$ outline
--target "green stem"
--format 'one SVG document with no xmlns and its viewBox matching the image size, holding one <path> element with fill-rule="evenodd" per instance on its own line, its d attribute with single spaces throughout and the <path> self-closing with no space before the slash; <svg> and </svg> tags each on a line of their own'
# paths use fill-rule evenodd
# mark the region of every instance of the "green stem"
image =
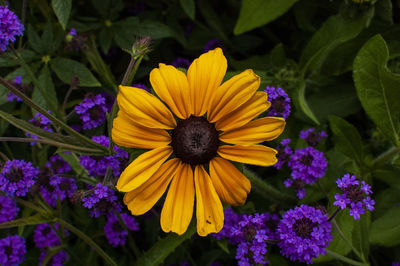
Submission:
<svg viewBox="0 0 400 266">
<path fill-rule="evenodd" d="M 107 154 L 109 153 L 108 149 L 105 147 L 95 142 L 71 128 L 62 121 L 50 114 L 44 109 L 36 104 L 28 97 L 1 77 L 0 78 L 0 83 L 3 85 L 13 93 L 20 98 L 28 105 L 37 111 L 50 120 L 58 126 L 59 126 L 72 136 L 73 136 L 89 144 L 95 148 L 102 150 L 107 152 Z"/>
<path fill-rule="evenodd" d="M 249 170 L 244 167 L 243 171 L 245 176 L 248 177 L 251 182 L 252 186 L 254 189 L 259 195 L 271 200 L 278 202 L 294 202 L 296 201 L 295 197 L 292 196 L 281 192 L 274 187 L 257 177 L 255 175 L 252 171 Z"/>
<path fill-rule="evenodd" d="M 117 266 L 116 262 L 99 246 L 89 237 L 77 228 L 60 218 L 57 221 L 66 228 L 80 238 L 95 250 L 108 264 Z"/>
<path fill-rule="evenodd" d="M 44 210 L 33 204 L 29 202 L 16 197 L 14 199 L 20 204 L 31 209 L 36 211 L 41 214 L 47 214 L 45 215 L 49 214 Z"/>
<path fill-rule="evenodd" d="M 400 147 L 391 147 L 386 151 L 382 153 L 372 161 L 372 167 L 374 167 L 390 162 L 400 151 Z"/>
<path fill-rule="evenodd" d="M 339 227 L 334 218 L 333 220 L 332 218 L 331 222 L 341 238 L 345 241 L 346 244 L 350 246 L 352 250 L 359 258 L 365 262 L 365 261 L 362 255 L 361 254 L 352 244 L 345 236 Z"/>
<path fill-rule="evenodd" d="M 335 252 L 328 250 L 326 250 L 328 255 L 332 257 L 342 261 L 351 265 L 360 266 L 365 266 L 369 265 L 369 264 L 356 261 L 348 258 Z"/>
</svg>

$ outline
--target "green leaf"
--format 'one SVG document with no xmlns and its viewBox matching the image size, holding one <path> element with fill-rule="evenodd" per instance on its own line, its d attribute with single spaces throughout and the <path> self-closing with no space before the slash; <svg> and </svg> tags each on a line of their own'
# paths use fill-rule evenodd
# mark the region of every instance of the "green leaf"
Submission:
<svg viewBox="0 0 400 266">
<path fill-rule="evenodd" d="M 44 223 L 52 222 L 56 221 L 56 218 L 52 217 L 46 217 L 40 214 L 35 214 L 35 215 L 22 218 L 6 222 L 0 224 L 0 229 L 5 229 L 10 228 L 23 226 L 30 225 L 34 225 Z"/>
<path fill-rule="evenodd" d="M 195 20 L 195 4 L 194 0 L 179 0 L 180 4 L 182 8 L 189 17 L 190 18 L 193 20 Z"/>
<path fill-rule="evenodd" d="M 358 132 L 356 128 L 345 120 L 339 117 L 331 115 L 333 116 L 329 116 L 330 126 L 332 131 L 334 135 L 335 143 L 335 147 L 341 152 L 350 158 L 355 160 L 359 165 L 362 164 L 363 158 L 363 147 L 361 137 Z"/>
<path fill-rule="evenodd" d="M 111 28 L 105 27 L 107 28 L 103 28 L 100 32 L 98 41 L 101 48 L 104 53 L 107 53 L 111 46 L 113 38 L 113 32 Z"/>
<path fill-rule="evenodd" d="M 355 226 L 353 232 L 353 245 L 356 249 L 360 251 L 364 261 L 369 257 L 369 237 L 371 222 L 371 212 L 367 210 L 365 214 L 361 215 L 361 217 L 355 224 Z"/>
<path fill-rule="evenodd" d="M 84 65 L 77 61 L 66 58 L 58 57 L 50 61 L 50 65 L 53 70 L 60 79 L 67 84 L 71 83 L 72 78 L 77 77 L 79 78 L 80 86 L 85 87 L 100 87 L 101 85 L 97 79 L 93 75 L 89 69 Z"/>
<path fill-rule="evenodd" d="M 369 116 L 380 129 L 396 146 L 400 145 L 398 134 L 399 130 L 400 100 L 400 75 L 394 74 L 390 72 L 386 65 L 389 58 L 388 48 L 385 41 L 380 35 L 376 35 L 369 40 L 360 50 L 355 59 L 353 69 L 353 77 L 357 91 L 358 96 L 364 109 Z"/>
<path fill-rule="evenodd" d="M 361 16 L 354 18 L 349 18 L 338 15 L 330 17 L 313 36 L 304 49 L 300 59 L 300 69 L 302 69 L 303 77 L 309 70 L 312 72 L 318 72 L 330 52 L 341 44 L 356 37 L 364 28 L 370 16 L 370 12 Z"/>
<path fill-rule="evenodd" d="M 38 34 L 34 28 L 30 23 L 28 26 L 27 32 L 28 42 L 30 46 L 31 46 L 33 50 L 40 54 L 42 54 L 45 52 L 45 48 L 43 46 L 42 41 Z"/>
<path fill-rule="evenodd" d="M 61 152 L 57 154 L 59 155 L 67 162 L 71 167 L 74 172 L 79 176 L 89 177 L 88 176 L 88 172 L 80 163 L 78 156 L 74 153 L 69 153 Z"/>
<path fill-rule="evenodd" d="M 67 25 L 71 10 L 72 0 L 52 0 L 51 4 L 55 14 L 57 17 L 63 29 L 65 30 Z"/>
<path fill-rule="evenodd" d="M 274 20 L 289 10 L 291 6 L 297 2 L 297 0 L 282 0 L 278 1 L 274 0 L 242 0 L 242 5 L 240 11 L 239 17 L 236 24 L 234 28 L 234 34 L 238 35 L 258 27 L 266 24 Z"/>
<path fill-rule="evenodd" d="M 371 225 L 370 235 L 369 239 L 372 244 L 376 244 L 389 247 L 399 245 L 400 243 L 400 206 L 398 206 L 390 209 L 381 217 L 373 221 Z"/>
<path fill-rule="evenodd" d="M 309 106 L 305 97 L 306 96 L 305 94 L 306 86 L 304 81 L 298 83 L 300 84 L 298 85 L 295 93 L 293 98 L 295 106 L 298 108 L 310 119 L 316 124 L 318 125 L 320 124 L 318 120 Z"/>
<path fill-rule="evenodd" d="M 49 104 L 46 103 L 46 99 L 50 100 L 53 105 L 57 110 L 58 106 L 58 102 L 56 93 L 53 81 L 52 82 L 51 74 L 46 64 L 41 71 L 41 72 L 38 78 L 39 83 L 41 87 L 46 88 L 46 94 L 47 97 L 45 98 L 37 87 L 35 87 L 32 96 L 32 100 L 37 104 L 43 108 L 45 109 L 49 109 L 50 108 Z"/>
<path fill-rule="evenodd" d="M 159 265 L 181 244 L 187 239 L 189 239 L 196 231 L 196 224 L 193 219 L 187 230 L 183 235 L 179 235 L 172 233 L 168 234 L 166 237 L 159 240 L 147 251 L 140 257 L 136 263 L 136 265 L 146 266 Z"/>
</svg>

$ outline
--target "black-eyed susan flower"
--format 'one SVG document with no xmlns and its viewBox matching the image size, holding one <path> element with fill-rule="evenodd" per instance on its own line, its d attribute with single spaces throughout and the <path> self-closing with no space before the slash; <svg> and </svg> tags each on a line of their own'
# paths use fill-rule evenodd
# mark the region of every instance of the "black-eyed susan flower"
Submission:
<svg viewBox="0 0 400 266">
<path fill-rule="evenodd" d="M 161 64 L 150 72 L 150 83 L 159 98 L 141 89 L 127 86 L 121 86 L 117 99 L 120 110 L 113 124 L 112 137 L 116 144 L 126 147 L 146 149 L 150 150 L 137 157 L 122 173 L 117 183 L 117 189 L 125 193 L 124 201 L 133 215 L 140 215 L 151 209 L 169 187 L 161 214 L 161 227 L 166 232 L 184 233 L 192 218 L 194 205 L 196 201 L 197 233 L 203 236 L 222 230 L 224 220 L 223 208 L 221 201 L 233 205 L 243 205 L 251 188 L 250 181 L 229 161 L 265 166 L 270 166 L 276 163 L 276 150 L 259 144 L 277 138 L 284 129 L 285 119 L 273 117 L 264 117 L 254 120 L 259 115 L 270 107 L 266 92 L 258 91 L 261 79 L 251 70 L 246 70 L 222 83 L 227 67 L 227 62 L 221 49 L 217 48 L 202 55 L 191 64 L 186 75 L 172 66 Z"/>
</svg>

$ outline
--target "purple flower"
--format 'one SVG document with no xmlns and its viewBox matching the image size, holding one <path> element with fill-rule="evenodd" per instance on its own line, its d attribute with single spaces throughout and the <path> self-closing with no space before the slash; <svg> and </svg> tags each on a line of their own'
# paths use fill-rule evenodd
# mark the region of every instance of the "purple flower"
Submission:
<svg viewBox="0 0 400 266">
<path fill-rule="evenodd" d="M 220 232 L 212 234 L 216 239 L 229 238 L 227 239 L 231 238 L 231 229 L 238 223 L 240 219 L 240 215 L 236 214 L 232 209 L 233 208 L 227 208 L 224 212 L 224 223 L 223 227 Z"/>
<path fill-rule="evenodd" d="M 40 189 L 41 194 L 48 204 L 54 207 L 56 206 L 58 199 L 61 201 L 68 197 L 71 198 L 77 189 L 77 186 L 74 178 L 66 178 L 55 175 L 48 177 L 46 184 L 41 184 Z"/>
<path fill-rule="evenodd" d="M 310 128 L 306 130 L 302 130 L 299 135 L 301 139 L 304 139 L 307 144 L 313 147 L 316 147 L 322 139 L 327 137 L 327 135 L 325 131 L 317 132 L 316 133 L 315 128 Z"/>
<path fill-rule="evenodd" d="M 104 177 L 106 173 L 108 167 L 111 167 L 114 176 L 119 176 L 121 170 L 125 165 L 130 155 L 125 151 L 121 149 L 114 145 L 113 149 L 115 153 L 109 156 L 88 156 L 86 155 L 80 156 L 80 162 L 83 167 L 89 171 L 89 175 L 93 176 Z M 93 141 L 102 145 L 109 148 L 109 138 L 105 136 L 95 136 L 91 138 Z"/>
<path fill-rule="evenodd" d="M 77 34 L 77 32 L 75 28 L 71 28 L 70 32 L 67 34 L 70 34 L 72 36 L 76 36 Z"/>
<path fill-rule="evenodd" d="M 86 37 L 81 35 L 78 35 L 76 30 L 75 28 L 71 28 L 71 29 L 65 38 L 67 43 L 66 47 L 64 48 L 68 51 L 78 51 L 81 49 L 87 48 L 86 47 L 85 40 L 86 42 Z"/>
<path fill-rule="evenodd" d="M 360 219 L 360 215 L 365 213 L 365 209 L 372 211 L 374 210 L 375 201 L 368 196 L 368 195 L 372 194 L 371 186 L 370 186 L 363 181 L 359 182 L 354 175 L 350 176 L 350 174 L 345 174 L 341 179 L 339 178 L 336 182 L 338 186 L 342 191 L 342 195 L 338 193 L 334 196 L 336 200 L 333 205 L 337 206 L 342 209 L 349 208 L 349 213 L 356 220 Z"/>
<path fill-rule="evenodd" d="M 82 199 L 83 206 L 87 208 L 91 211 L 89 212 L 92 217 L 99 217 L 100 215 L 109 213 L 113 211 L 120 211 L 122 208 L 121 204 L 117 201 L 118 199 L 116 195 L 114 190 L 105 185 L 98 183 L 94 189 L 92 189 L 92 193 Z"/>
<path fill-rule="evenodd" d="M 22 160 L 12 160 L 6 162 L 2 167 L 0 173 L 0 190 L 4 191 L 7 195 L 12 196 L 25 196 L 29 189 L 35 182 L 39 173 L 38 168 L 32 166 L 32 162 L 26 162 Z"/>
<path fill-rule="evenodd" d="M 188 59 L 179 57 L 175 59 L 171 64 L 173 66 L 177 68 L 181 68 L 188 69 L 191 63 Z"/>
<path fill-rule="evenodd" d="M 114 247 L 125 244 L 128 233 L 128 229 L 132 231 L 139 231 L 139 224 L 135 221 L 134 217 L 128 214 L 124 213 L 120 214 L 124 224 L 121 223 L 118 216 L 114 213 L 110 213 L 107 217 L 107 222 L 104 228 L 105 235 L 109 243 Z"/>
<path fill-rule="evenodd" d="M 290 114 L 290 107 L 291 109 L 290 103 L 291 101 L 288 95 L 283 89 L 267 86 L 265 90 L 264 90 L 268 95 L 268 99 L 271 103 L 271 106 L 267 114 L 269 116 L 279 116 L 285 118 L 283 119 L 287 119 Z"/>
<path fill-rule="evenodd" d="M 50 120 L 40 113 L 36 113 L 34 117 L 30 120 L 29 121 L 32 125 L 40 128 L 47 131 L 52 132 L 53 132 L 53 129 L 51 127 L 51 120 Z M 38 137 L 30 133 L 26 132 L 25 134 L 26 136 L 34 139 L 38 139 Z M 32 141 L 30 144 L 31 145 L 35 145 L 37 142 Z M 49 113 L 51 112 L 49 111 L 48 111 Z"/>
<path fill-rule="evenodd" d="M 35 228 L 34 233 L 34 238 L 35 246 L 39 248 L 41 248 L 59 246 L 61 243 L 56 233 L 50 225 L 46 223 L 42 223 L 44 224 L 40 224 Z M 59 227 L 57 223 L 55 223 L 54 226 L 58 231 Z M 65 228 L 65 234 L 69 234 L 68 233 Z"/>
<path fill-rule="evenodd" d="M 281 144 L 277 146 L 276 149 L 278 151 L 277 156 L 278 162 L 274 165 L 278 170 L 282 168 L 282 167 L 285 163 L 289 162 L 290 158 L 293 153 L 293 151 L 289 146 L 289 144 L 291 140 L 287 138 L 288 139 L 284 139 L 279 143 Z"/>
<path fill-rule="evenodd" d="M 57 154 L 50 156 L 50 157 L 48 162 L 46 162 L 45 167 L 47 167 L 52 170 L 53 173 L 58 174 L 64 174 L 72 170 L 70 165 L 65 161 L 58 155 Z"/>
<path fill-rule="evenodd" d="M 15 235 L 13 236 L 7 236 L 6 238 L 0 239 L 0 265 L 7 266 L 12 266 L 20 264 L 25 259 L 26 247 L 25 238 Z"/>
<path fill-rule="evenodd" d="M 19 74 L 19 76 L 15 76 L 14 81 L 9 81 L 13 86 L 20 90 L 22 90 L 22 78 Z M 15 100 L 16 102 L 20 102 L 24 101 L 13 93 L 11 92 L 10 91 L 7 95 L 7 101 L 11 102 Z"/>
<path fill-rule="evenodd" d="M 224 50 L 223 47 L 222 42 L 220 40 L 216 39 L 212 39 L 208 41 L 205 45 L 203 50 L 204 52 L 205 53 L 209 51 L 219 47 Z"/>
<path fill-rule="evenodd" d="M 19 211 L 19 209 L 17 206 L 16 202 L 12 199 L 6 196 L 0 196 L 0 223 L 13 220 L 17 215 Z"/>
<path fill-rule="evenodd" d="M 46 265 L 55 266 L 61 266 L 65 264 L 65 263 L 68 259 L 68 254 L 63 250 L 62 250 L 53 255 L 53 256 L 51 259 Z M 41 250 L 39 261 L 39 264 L 42 265 L 44 260 L 47 255 L 47 251 L 43 250 Z"/>
<path fill-rule="evenodd" d="M 312 258 L 316 258 L 321 254 L 325 254 L 326 252 L 325 248 L 327 247 L 332 239 L 331 230 L 331 225 L 328 220 L 328 216 L 318 209 L 305 205 L 300 206 L 286 212 L 279 223 L 277 231 L 279 235 L 280 242 L 278 244 L 281 249 L 281 254 L 293 261 L 297 260 L 308 264 L 312 264 Z"/>
<path fill-rule="evenodd" d="M 11 43 L 12 43 L 16 40 L 15 36 L 21 36 L 23 33 L 24 27 L 21 23 L 17 16 L 11 11 L 8 8 L 8 6 L 0 6 L 0 33 L 1 31 L 0 38 L 0 51 L 4 52 L 5 51 L 7 50 L 7 46 Z"/>
<path fill-rule="evenodd" d="M 97 127 L 101 125 L 105 121 L 107 108 L 106 107 L 106 101 L 105 97 L 100 94 L 96 95 L 89 94 L 80 104 L 75 106 L 75 110 L 77 114 L 79 114 L 82 121 L 83 129 L 92 129 Z"/>
<path fill-rule="evenodd" d="M 133 87 L 139 88 L 144 90 L 150 93 L 150 89 L 147 88 L 144 84 L 140 83 L 135 83 L 137 84 L 132 84 Z"/>
</svg>

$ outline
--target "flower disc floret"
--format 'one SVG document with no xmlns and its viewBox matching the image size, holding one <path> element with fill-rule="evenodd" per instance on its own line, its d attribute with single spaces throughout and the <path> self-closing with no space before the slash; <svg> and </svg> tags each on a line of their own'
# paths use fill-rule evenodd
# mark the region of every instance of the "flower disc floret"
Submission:
<svg viewBox="0 0 400 266">
<path fill-rule="evenodd" d="M 39 173 L 39 169 L 33 166 L 31 162 L 26 162 L 22 160 L 12 160 L 7 162 L 1 167 L 0 176 L 0 190 L 4 191 L 7 195 L 12 196 L 25 196 L 31 187 L 35 182 Z"/>
<path fill-rule="evenodd" d="M 297 260 L 308 264 L 312 264 L 312 258 L 316 258 L 321 254 L 325 254 L 326 252 L 325 248 L 328 247 L 329 243 L 332 239 L 331 230 L 331 225 L 328 220 L 328 216 L 318 209 L 305 205 L 290 210 L 285 213 L 278 225 L 279 242 L 278 244 L 281 249 L 281 254 L 293 261 Z"/>
</svg>

